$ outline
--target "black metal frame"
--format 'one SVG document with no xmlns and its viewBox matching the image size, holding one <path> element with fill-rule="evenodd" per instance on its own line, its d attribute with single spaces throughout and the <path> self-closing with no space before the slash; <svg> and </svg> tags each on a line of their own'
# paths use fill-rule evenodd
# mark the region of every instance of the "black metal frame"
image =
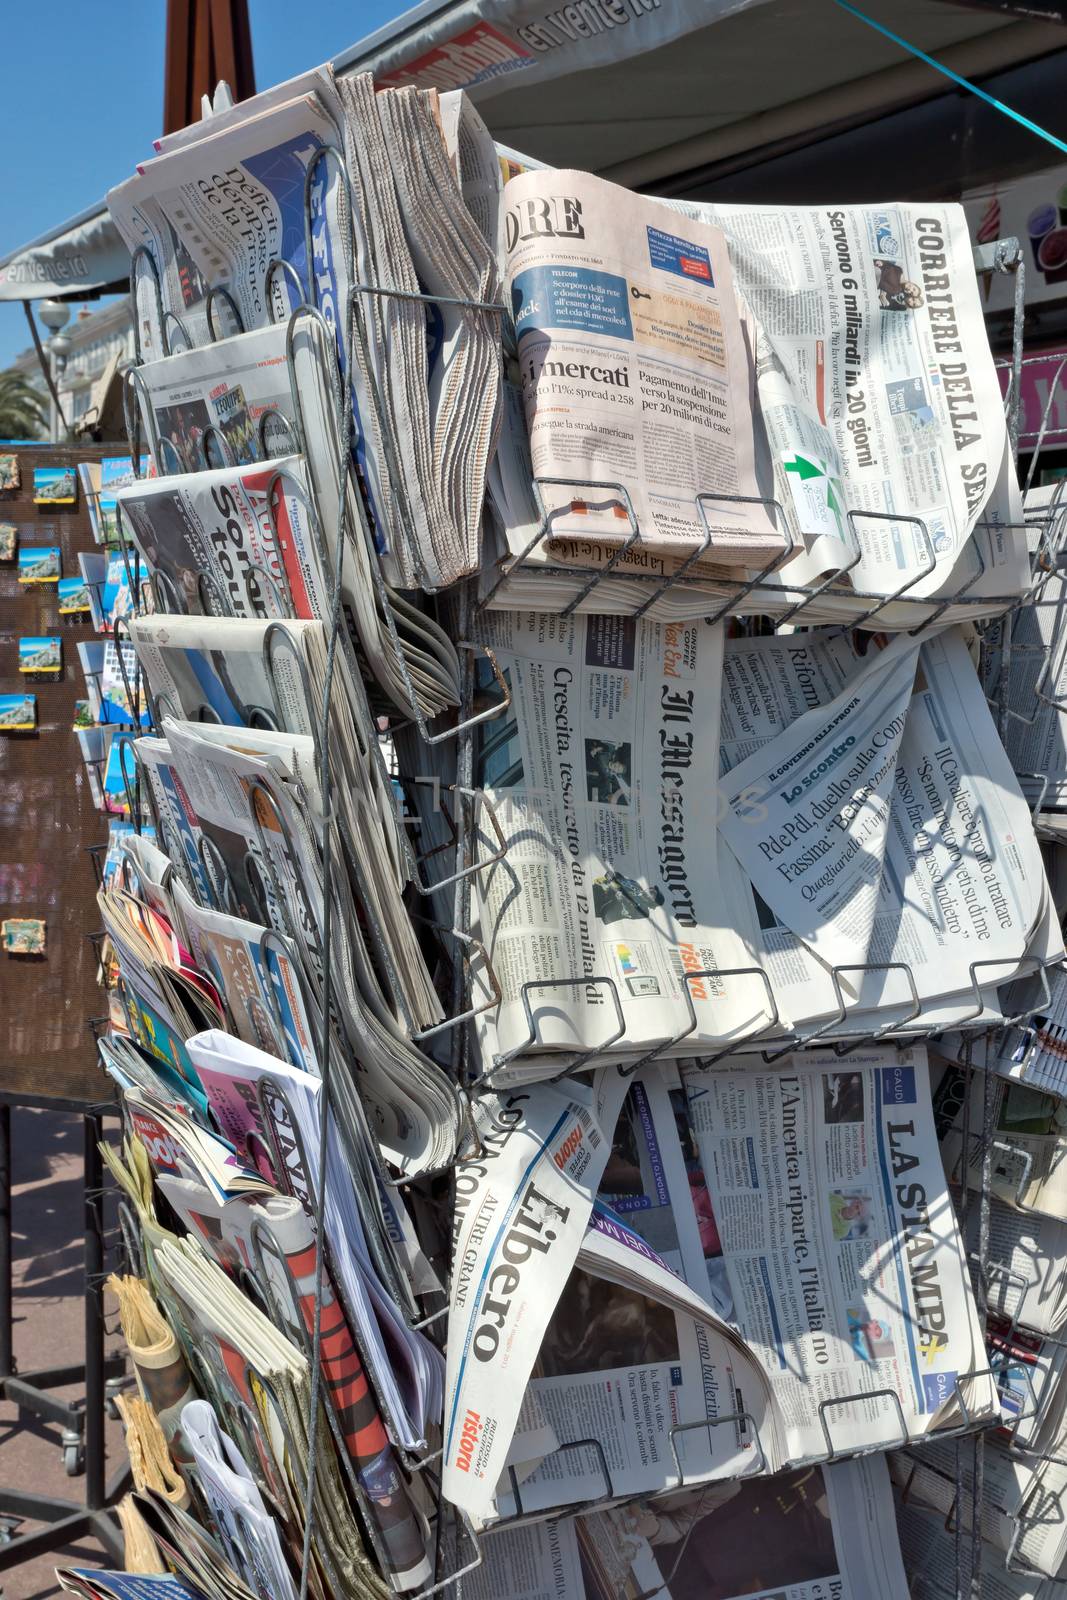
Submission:
<svg viewBox="0 0 1067 1600">
<path fill-rule="evenodd" d="M 19 1408 L 63 1429 L 63 1448 L 84 1451 L 85 1499 L 71 1500 L 12 1487 L 0 1480 L 0 1518 L 8 1528 L 26 1518 L 45 1526 L 0 1542 L 0 1573 L 38 1556 L 58 1551 L 88 1535 L 99 1542 L 107 1556 L 122 1565 L 123 1539 L 109 1509 L 131 1484 L 128 1462 L 108 1482 L 106 1474 L 105 1414 L 108 1382 L 125 1374 L 125 1358 L 105 1356 L 103 1300 L 104 1255 L 103 1166 L 99 1149 L 104 1115 L 117 1115 L 115 1106 L 0 1091 L 0 1394 Z M 13 1348 L 13 1297 L 11 1113 L 14 1107 L 79 1113 L 83 1121 L 84 1307 L 84 1362 L 18 1373 Z M 84 1403 L 63 1401 L 49 1392 L 57 1387 L 84 1382 Z"/>
</svg>

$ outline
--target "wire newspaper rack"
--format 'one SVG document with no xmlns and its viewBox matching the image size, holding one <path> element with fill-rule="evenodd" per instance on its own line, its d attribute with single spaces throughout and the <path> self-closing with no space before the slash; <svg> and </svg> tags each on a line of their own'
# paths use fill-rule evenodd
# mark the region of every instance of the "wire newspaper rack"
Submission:
<svg viewBox="0 0 1067 1600">
<path fill-rule="evenodd" d="M 451 1064 L 457 1082 L 469 1096 L 493 1087 L 492 1080 L 508 1062 L 500 1057 L 487 1069 L 472 1069 L 471 1019 L 499 1000 L 501 989 L 487 952 L 472 930 L 470 920 L 471 879 L 492 862 L 502 860 L 507 845 L 489 797 L 474 787 L 474 736 L 478 725 L 505 712 L 508 692 L 490 651 L 485 651 L 504 699 L 500 704 L 481 711 L 475 709 L 475 649 L 467 647 L 462 658 L 461 702 L 457 715 L 443 728 L 432 728 L 420 712 L 391 596 L 376 560 L 371 563 L 377 595 L 411 700 L 414 724 L 427 746 L 454 741 L 456 757 L 455 804 L 449 824 L 455 851 L 455 871 L 427 885 L 418 874 L 425 861 L 409 849 L 406 860 L 417 888 L 425 896 L 453 889 L 454 908 L 453 927 L 436 929 L 445 941 L 453 940 L 451 1017 L 439 1027 L 415 1038 L 451 1029 Z M 852 602 L 866 602 L 858 615 L 851 614 L 843 626 L 872 626 L 887 606 L 900 604 L 914 611 L 913 632 L 942 618 L 951 606 L 976 617 L 1026 605 L 1062 562 L 1063 523 L 1050 517 L 1035 554 L 1031 584 L 1023 596 L 971 593 L 982 589 L 995 566 L 994 540 L 1006 531 L 1004 524 L 979 524 L 978 532 L 986 535 L 990 553 L 988 562 L 976 541 L 974 569 L 952 592 L 917 596 L 911 592 L 936 573 L 937 553 L 930 529 L 921 518 L 848 509 L 845 520 L 856 553 L 853 559 L 815 585 L 788 590 L 789 606 L 775 618 L 777 625 L 803 623 L 805 610 L 820 599 L 845 595 Z M 724 586 L 717 616 L 757 609 L 762 590 L 798 547 L 784 510 L 776 500 L 700 493 L 695 502 L 707 532 L 700 546 L 672 573 L 664 573 L 649 589 L 647 576 L 626 571 L 627 557 L 640 553 L 641 531 L 624 485 L 581 481 L 547 480 L 534 486 L 542 509 L 541 525 L 519 557 L 501 572 L 485 594 L 477 595 L 474 583 L 463 583 L 454 594 L 454 628 L 457 639 L 466 639 L 475 610 L 491 602 L 508 578 L 552 533 L 553 524 L 560 513 L 588 503 L 589 493 L 608 495 L 621 506 L 627 521 L 627 535 L 599 567 L 537 565 L 538 576 L 561 576 L 578 582 L 578 592 L 562 611 L 565 616 L 577 610 L 607 578 L 622 584 L 641 582 L 644 587 L 630 616 L 642 617 L 673 588 L 704 582 L 697 569 L 710 547 L 715 531 L 710 521 L 711 508 L 717 504 L 759 504 L 783 532 L 783 547 L 758 574 Z M 923 1008 L 915 978 L 906 962 L 833 968 L 831 977 L 838 1005 L 832 1016 L 803 1034 L 781 1026 L 782 1014 L 766 971 L 757 967 L 718 973 L 687 974 L 684 985 L 688 1025 L 619 1069 L 628 1073 L 681 1045 L 698 1026 L 689 984 L 698 978 L 737 981 L 750 978 L 764 989 L 770 1016 L 742 1040 L 732 1040 L 711 1056 L 698 1059 L 711 1067 L 742 1048 L 758 1049 L 766 1063 L 817 1043 L 827 1043 L 841 1056 L 882 1039 L 903 1046 L 932 1038 L 940 1030 L 922 1019 Z M 354 419 L 351 384 L 345 380 L 358 362 L 370 379 L 370 396 L 385 447 L 387 469 L 395 486 L 403 481 L 398 454 L 374 377 L 362 304 L 363 296 L 387 296 L 400 293 L 381 285 L 355 282 L 345 309 L 345 337 L 338 340 L 344 371 L 334 373 L 338 423 L 337 460 L 344 461 L 349 447 L 349 426 Z M 855 589 L 847 580 L 862 559 L 861 524 L 866 517 L 911 529 L 914 544 L 925 553 L 920 570 L 889 595 Z M 903 1016 L 872 1031 L 848 1029 L 847 976 L 885 969 L 903 974 L 913 1001 Z M 289 262 L 271 262 L 267 276 L 268 301 L 274 306 L 270 288 L 276 273 L 296 288 L 299 302 L 290 313 L 287 343 L 294 417 L 273 416 L 277 429 L 306 459 L 304 419 L 293 355 L 293 340 L 301 319 L 318 321 L 334 341 L 338 332 L 318 307 L 314 282 L 306 289 Z M 1017 240 L 1007 240 L 975 250 L 977 271 L 1013 272 L 1016 286 L 1013 376 L 1006 402 L 1009 435 L 1014 450 L 1018 425 L 1018 376 L 1022 354 L 1023 264 Z M 1048 972 L 1037 969 L 1044 996 L 1011 1018 L 992 1012 L 982 988 L 994 985 L 995 973 L 979 970 L 1006 964 L 975 962 L 970 970 L 976 1008 L 963 1027 L 969 1036 L 964 1048 L 968 1073 L 980 1070 L 971 1063 L 972 1036 L 1023 1028 L 1040 1012 L 1048 994 Z M 420 1600 L 456 1584 L 481 1561 L 480 1541 L 468 1524 L 461 1530 L 476 1553 L 470 1562 L 443 1561 L 450 1541 L 443 1531 L 456 1512 L 442 1500 L 438 1481 L 436 1502 L 437 1550 L 436 1581 L 414 1599 Z M 975 1282 L 981 1286 L 988 1282 L 990 1166 L 997 1143 L 993 1136 L 988 1086 L 985 1124 L 978 1134 L 982 1179 L 978 1200 L 980 1220 Z M 560 1070 L 559 1078 L 590 1068 L 597 1056 L 623 1038 L 626 1024 L 613 978 L 583 974 L 551 981 L 558 986 L 586 987 L 592 982 L 611 993 L 619 1031 L 590 1050 L 580 1052 Z M 678 1442 L 689 1433 L 728 1425 L 747 1435 L 762 1464 L 767 1461 L 755 1422 L 747 1413 L 681 1422 L 670 1430 L 670 1446 L 682 1485 L 686 1477 Z M 997 1362 L 955 1380 L 962 1421 L 952 1429 L 938 1430 L 938 1437 L 962 1440 L 976 1453 L 971 1492 L 974 1505 L 980 1503 L 982 1433 L 975 1433 L 961 1385 L 1000 1370 Z M 135 252 L 131 285 L 135 303 L 140 269 L 146 265 L 153 282 L 163 354 L 171 352 L 169 325 L 175 324 L 188 347 L 192 343 L 180 320 L 163 311 L 160 275 L 150 252 L 143 248 Z M 167 837 L 152 794 L 151 782 L 135 752 L 135 779 L 128 793 L 131 817 L 152 816 L 162 842 Z M 563 1443 L 562 1450 L 591 1452 L 602 1470 L 603 1491 L 577 1509 L 594 1509 L 618 1500 L 600 1441 L 583 1439 Z M 329 147 L 320 151 L 307 169 L 305 192 L 305 228 L 308 260 L 312 259 L 312 177 L 320 162 L 336 166 L 345 188 L 348 182 L 340 152 Z M 872 1399 L 871 1393 L 857 1393 L 821 1403 L 819 1414 L 828 1452 L 818 1460 L 840 1460 L 855 1452 L 836 1446 L 827 1413 L 836 1407 Z M 348 505 L 342 494 L 337 541 L 339 549 L 346 538 L 358 536 L 373 543 L 374 536 L 360 495 L 354 498 L 359 530 L 347 526 Z M 140 462 L 138 407 L 130 402 L 138 383 L 136 367 L 131 369 L 125 395 L 135 473 Z M 553 984 L 525 983 L 521 997 L 530 1032 L 529 1045 L 536 1041 L 537 1021 L 531 995 Z M 322 1296 L 317 1296 L 314 1332 L 296 1327 L 317 1379 L 316 1351 Z M 448 302 L 474 315 L 497 318 L 507 315 L 502 304 L 455 300 Z M 484 811 L 497 838 L 497 852 L 485 860 L 480 854 L 479 816 Z M 226 443 L 220 434 L 204 442 L 204 465 L 228 464 Z M 581 498 L 553 511 L 546 508 L 542 488 L 578 490 Z M 224 598 L 209 582 L 201 596 L 204 610 L 213 615 L 233 614 Z M 212 315 L 215 298 L 226 299 L 237 331 L 241 331 L 240 315 L 225 290 L 212 290 L 208 312 L 209 335 L 214 342 L 219 338 Z M 521 1482 L 511 1468 L 513 1512 L 498 1525 L 503 1526 L 525 1519 Z M 309 980 L 298 946 L 293 950 L 292 930 L 284 929 L 276 937 L 293 958 L 302 982 Z M 266 585 L 278 617 L 292 614 L 290 598 L 276 582 Z M 324 840 L 320 859 L 327 882 L 337 863 L 336 848 Z M 901 1438 L 888 1446 L 912 1444 L 898 1396 L 886 1390 L 899 1415 Z M 339 645 L 353 670 L 360 670 L 352 642 L 344 628 L 339 630 Z M 477 963 L 490 997 L 480 1005 L 473 994 L 472 973 Z M 329 1413 L 329 1394 L 319 1385 L 316 1397 L 325 1405 L 327 1421 L 337 1437 L 338 1420 Z M 268 418 L 262 418 L 260 432 L 261 459 L 268 459 Z M 325 1073 L 330 1108 L 335 1110 L 337 1074 Z M 316 520 L 316 532 L 325 571 L 330 571 L 329 551 Z M 178 596 L 163 593 L 150 578 L 152 601 L 176 601 Z M 149 702 L 153 733 L 159 731 L 162 708 Z M 129 548 L 118 517 L 119 538 L 129 577 Z M 128 704 L 140 705 L 140 665 Z M 431 1461 L 411 1461 L 409 1467 L 430 1477 Z M 336 1033 L 330 1033 L 327 1054 L 344 1052 Z M 329 1011 L 329 964 L 320 978 L 325 985 L 324 1014 Z M 961 1466 L 957 1470 L 957 1503 L 962 1503 L 965 1482 Z M 974 1594 L 975 1570 L 980 1571 L 980 1550 L 977 1569 L 972 1560 L 967 1596 Z M 130 581 L 130 592 L 144 605 L 143 586 Z M 383 954 L 381 929 L 371 928 L 379 954 Z M 431 304 L 437 297 L 427 294 L 402 296 Z M 309 1521 L 313 1519 L 314 1487 L 312 1483 L 307 1506 Z M 979 1293 L 980 1311 L 985 1316 L 986 1298 L 983 1288 Z M 958 1564 L 958 1597 L 963 1600 L 962 1578 Z M 217 883 L 225 893 L 224 882 L 218 878 L 218 863 L 213 863 Z M 963 1210 L 971 1203 L 970 1191 L 964 1191 Z M 426 1321 L 435 1322 L 444 1314 L 439 1311 Z M 151 434 L 151 407 L 145 408 Z M 961 1535 L 962 1521 L 957 1519 L 957 1540 Z M 445 1565 L 453 1569 L 442 1577 Z"/>
</svg>

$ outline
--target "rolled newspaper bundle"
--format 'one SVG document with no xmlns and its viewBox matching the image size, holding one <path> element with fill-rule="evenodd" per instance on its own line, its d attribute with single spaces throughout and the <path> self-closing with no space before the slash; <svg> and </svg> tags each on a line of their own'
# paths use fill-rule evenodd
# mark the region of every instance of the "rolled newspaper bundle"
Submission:
<svg viewBox="0 0 1067 1600">
<path fill-rule="evenodd" d="M 111 1274 L 106 1284 L 118 1299 L 120 1320 L 142 1393 L 150 1403 L 176 1463 L 188 1463 L 189 1457 L 181 1433 L 181 1410 L 196 1394 L 181 1348 L 169 1324 L 153 1299 L 145 1282 L 137 1277 Z"/>
</svg>

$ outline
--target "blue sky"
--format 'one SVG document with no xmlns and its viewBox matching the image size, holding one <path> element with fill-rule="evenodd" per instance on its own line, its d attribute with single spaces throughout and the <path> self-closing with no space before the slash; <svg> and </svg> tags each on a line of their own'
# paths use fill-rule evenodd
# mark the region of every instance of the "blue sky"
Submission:
<svg viewBox="0 0 1067 1600">
<path fill-rule="evenodd" d="M 101 198 L 106 190 L 132 172 L 137 160 L 151 155 L 151 142 L 161 132 L 166 0 L 38 0 L 6 7 L 0 53 L 0 156 L 3 168 L 0 214 L 0 257 Z M 249 0 L 257 88 L 264 88 L 330 58 L 411 7 L 410 0 Z M 0 369 L 29 344 L 28 330 L 21 305 L 0 304 Z"/>
</svg>

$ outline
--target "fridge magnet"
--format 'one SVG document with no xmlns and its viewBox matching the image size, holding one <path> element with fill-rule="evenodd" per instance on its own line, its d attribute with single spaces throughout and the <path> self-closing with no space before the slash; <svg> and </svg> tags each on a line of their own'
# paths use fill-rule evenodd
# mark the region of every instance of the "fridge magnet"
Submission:
<svg viewBox="0 0 1067 1600">
<path fill-rule="evenodd" d="M 44 919 L 7 919 L 0 923 L 0 937 L 2 941 L 4 953 L 8 955 L 27 955 L 40 956 L 45 954 L 46 943 Z"/>
<path fill-rule="evenodd" d="M 59 547 L 25 546 L 18 550 L 18 583 L 23 584 L 36 584 L 57 583 L 60 577 L 61 563 L 61 551 Z"/>
<path fill-rule="evenodd" d="M 58 610 L 60 615 L 72 615 L 90 612 L 90 600 L 88 584 L 82 576 L 58 579 Z"/>
<path fill-rule="evenodd" d="M 0 562 L 11 562 L 15 560 L 18 543 L 18 529 L 14 523 L 0 522 Z"/>
<path fill-rule="evenodd" d="M 0 492 L 16 490 L 21 486 L 21 475 L 18 459 L 13 453 L 0 454 Z"/>
<path fill-rule="evenodd" d="M 88 699 L 79 699 L 75 701 L 73 731 L 90 728 L 95 725 L 91 707 Z"/>
<path fill-rule="evenodd" d="M 77 497 L 77 474 L 75 466 L 67 468 L 33 468 L 33 499 L 35 504 L 42 505 L 75 504 Z"/>
<path fill-rule="evenodd" d="M 36 728 L 36 696 L 32 694 L 17 694 L 15 695 L 0 695 L 0 733 L 31 731 Z"/>
<path fill-rule="evenodd" d="M 18 656 L 18 669 L 20 673 L 58 673 L 62 667 L 62 640 L 58 637 L 23 637 L 19 639 Z"/>
</svg>

